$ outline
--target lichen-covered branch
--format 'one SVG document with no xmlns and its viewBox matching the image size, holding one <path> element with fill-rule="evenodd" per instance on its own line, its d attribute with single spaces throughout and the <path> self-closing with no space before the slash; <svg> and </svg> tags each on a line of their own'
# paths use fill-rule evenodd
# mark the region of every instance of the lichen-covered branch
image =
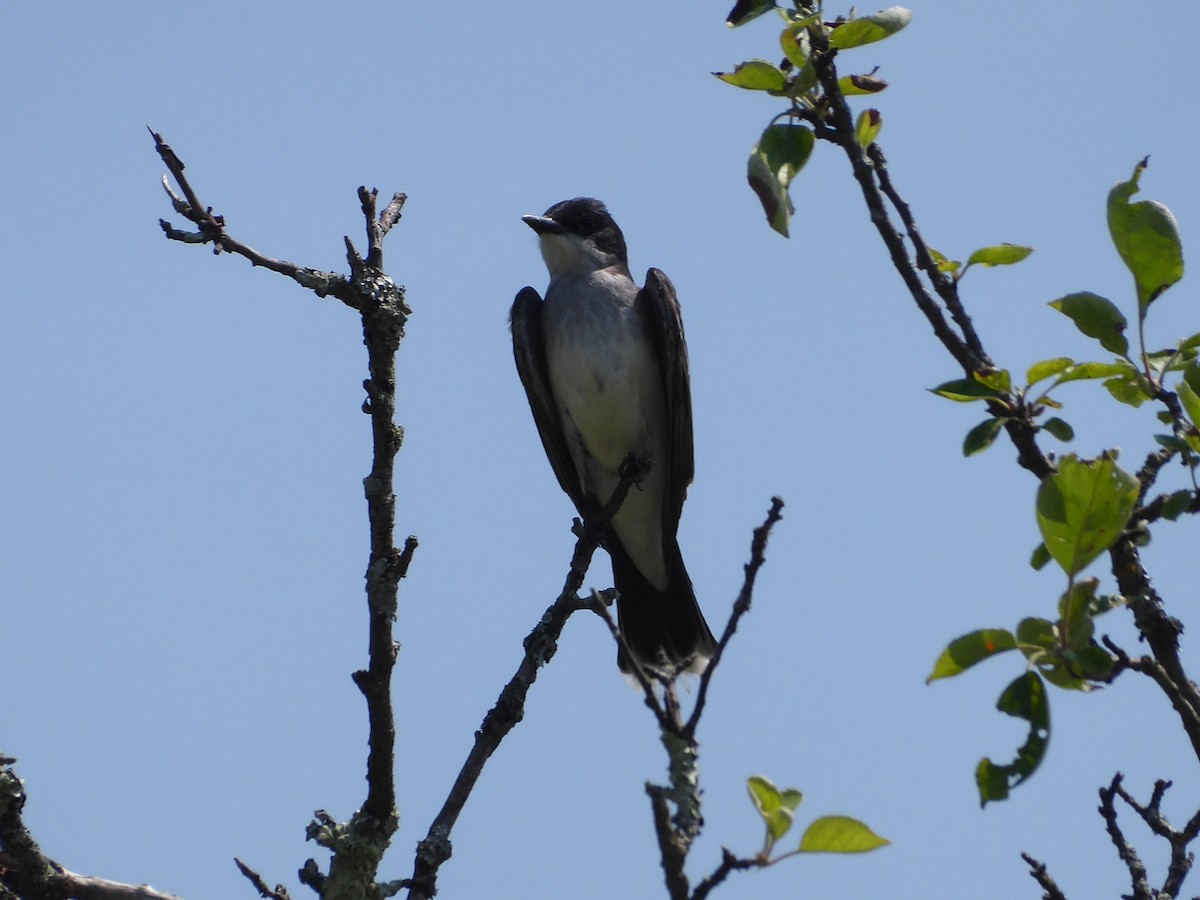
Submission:
<svg viewBox="0 0 1200 900">
<path fill-rule="evenodd" d="M 350 272 L 347 276 L 307 268 L 263 254 L 235 238 L 227 231 L 225 219 L 203 203 L 184 173 L 184 163 L 159 134 L 151 131 L 157 152 L 175 180 L 182 197 L 164 176 L 164 187 L 176 212 L 198 227 L 197 232 L 185 232 L 160 219 L 167 238 L 186 243 L 210 243 L 216 252 L 230 252 L 292 279 L 321 296 L 332 295 L 360 313 L 370 376 L 362 383 L 367 396 L 362 410 L 371 417 L 373 456 L 371 471 L 363 481 L 370 527 L 370 544 L 366 581 L 369 628 L 367 668 L 354 672 L 353 679 L 367 702 L 369 726 L 367 769 L 368 794 L 361 808 L 344 824 L 319 811 L 308 829 L 308 836 L 332 853 L 327 875 L 310 859 L 301 871 L 301 880 L 327 900 L 372 900 L 389 894 L 377 881 L 378 868 L 398 826 L 394 777 L 395 728 L 390 684 L 398 648 L 392 633 L 397 611 L 399 582 L 406 574 L 418 541 L 411 535 L 400 550 L 394 544 L 396 498 L 393 492 L 394 463 L 404 434 L 396 422 L 396 357 L 410 312 L 402 288 L 383 271 L 383 239 L 400 218 L 406 195 L 396 193 L 381 214 L 376 215 L 377 191 L 359 187 L 358 197 L 365 220 L 368 248 L 365 259 L 347 236 L 344 240 Z M 266 884 L 239 861 L 239 867 L 261 893 Z"/>
<path fill-rule="evenodd" d="M 181 900 L 176 896 L 145 885 L 133 885 L 74 873 L 44 855 L 22 820 L 22 814 L 27 798 L 23 785 L 12 767 L 16 760 L 0 754 L 0 896 L 30 900 Z"/>
</svg>

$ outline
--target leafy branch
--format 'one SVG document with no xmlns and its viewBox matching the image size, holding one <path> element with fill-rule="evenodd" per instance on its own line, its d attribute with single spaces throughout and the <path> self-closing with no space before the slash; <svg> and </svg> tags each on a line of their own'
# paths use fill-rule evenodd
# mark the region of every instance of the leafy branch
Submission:
<svg viewBox="0 0 1200 900">
<path fill-rule="evenodd" d="M 961 280 L 971 267 L 1011 265 L 1028 257 L 1033 248 L 1004 242 L 969 253 L 965 265 L 932 248 L 925 240 L 908 205 L 894 184 L 879 139 L 884 116 L 872 107 L 853 115 L 847 98 L 880 93 L 888 87 L 875 70 L 845 77 L 838 73 L 839 55 L 898 33 L 911 22 L 911 12 L 896 6 L 875 14 L 827 20 L 822 5 L 796 1 L 781 7 L 771 0 L 739 0 L 727 21 L 737 27 L 773 10 L 783 19 L 780 63 L 752 59 L 716 76 L 731 85 L 779 97 L 786 106 L 771 118 L 751 153 L 746 174 L 772 228 L 786 237 L 794 210 L 789 188 L 821 141 L 838 146 L 846 157 L 874 224 L 911 298 L 963 375 L 933 388 L 933 393 L 956 402 L 984 404 L 988 417 L 968 431 L 961 448 L 967 457 L 989 448 L 1004 431 L 1017 451 L 1017 462 L 1040 480 L 1034 509 L 1042 540 L 1030 559 L 1035 570 L 1055 561 L 1066 579 L 1055 617 L 1028 616 L 1014 629 L 983 628 L 948 643 L 927 680 L 955 676 L 982 661 L 1015 649 L 1021 651 L 1026 669 L 999 695 L 998 710 L 1028 722 L 1029 734 L 1011 763 L 1000 765 L 984 758 L 975 772 L 982 804 L 1001 799 L 1035 772 L 1047 749 L 1050 728 L 1047 685 L 1085 692 L 1130 670 L 1150 677 L 1173 705 L 1200 761 L 1200 693 L 1184 669 L 1177 650 L 1182 625 L 1167 613 L 1140 560 L 1139 547 L 1150 539 L 1150 525 L 1200 511 L 1195 469 L 1200 458 L 1200 333 L 1179 340 L 1164 351 L 1147 346 L 1147 315 L 1152 305 L 1183 276 L 1182 246 L 1173 214 L 1158 201 L 1134 201 L 1147 160 L 1109 192 L 1107 214 L 1113 244 L 1135 281 L 1137 343 L 1131 348 L 1128 320 L 1117 304 L 1091 291 L 1072 293 L 1049 303 L 1115 359 L 1079 362 L 1065 355 L 1030 365 L 1024 386 L 992 361 L 959 296 Z M 1055 390 L 1070 382 L 1099 380 L 1116 401 L 1135 406 L 1154 400 L 1170 433 L 1153 436 L 1159 447 L 1133 475 L 1118 466 L 1116 450 L 1104 450 L 1091 459 L 1070 454 L 1057 458 L 1039 449 L 1039 433 L 1069 443 L 1075 432 L 1066 419 L 1045 413 L 1064 408 Z M 1107 637 L 1096 640 L 1096 618 L 1117 606 L 1127 606 L 1152 655 L 1134 660 Z M 1157 479 L 1173 459 L 1187 471 L 1191 486 L 1152 496 Z M 1084 568 L 1106 552 L 1119 594 L 1102 594 L 1096 577 L 1083 577 Z M 1032 874 L 1050 897 L 1063 896 L 1043 865 L 1027 856 Z M 1178 840 L 1193 840 L 1185 828 Z"/>
</svg>

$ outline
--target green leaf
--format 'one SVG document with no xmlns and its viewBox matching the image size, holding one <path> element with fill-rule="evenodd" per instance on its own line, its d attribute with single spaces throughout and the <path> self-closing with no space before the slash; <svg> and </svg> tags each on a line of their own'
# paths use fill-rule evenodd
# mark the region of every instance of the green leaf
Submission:
<svg viewBox="0 0 1200 900">
<path fill-rule="evenodd" d="M 1200 395 L 1185 381 L 1180 381 L 1175 388 L 1184 411 L 1192 424 L 1200 427 Z"/>
<path fill-rule="evenodd" d="M 975 379 L 986 386 L 991 388 L 998 392 L 1009 393 L 1012 387 L 1010 372 L 1006 369 L 991 369 L 985 374 L 978 371 L 974 374 Z"/>
<path fill-rule="evenodd" d="M 736 65 L 732 73 L 714 72 L 713 74 L 720 79 L 734 86 L 748 90 L 781 91 L 786 86 L 787 77 L 777 66 L 767 61 L 755 59 Z"/>
<path fill-rule="evenodd" d="M 911 21 L 912 11 L 896 6 L 874 14 L 853 19 L 839 25 L 830 34 L 829 40 L 831 47 L 841 50 L 853 48 L 884 39 L 903 29 Z"/>
<path fill-rule="evenodd" d="M 1093 362 L 1079 363 L 1064 370 L 1056 380 L 1056 384 L 1079 380 L 1091 380 L 1110 377 L 1116 375 L 1125 375 L 1136 371 L 1132 365 L 1124 361 L 1110 363 L 1103 363 Z"/>
<path fill-rule="evenodd" d="M 878 835 L 862 822 L 846 816 L 823 816 L 811 823 L 804 833 L 798 848 L 800 852 L 857 853 L 868 852 L 889 844 L 888 840 Z"/>
<path fill-rule="evenodd" d="M 983 451 L 993 444 L 1003 425 L 1003 420 L 999 418 L 989 417 L 971 429 L 964 438 L 962 449 L 963 457 L 969 457 Z"/>
<path fill-rule="evenodd" d="M 1156 434 L 1152 436 L 1159 445 L 1169 450 L 1186 455 L 1190 452 L 1191 448 L 1187 441 L 1174 434 Z"/>
<path fill-rule="evenodd" d="M 1043 760 L 1049 737 L 1049 708 L 1043 681 L 1036 672 L 1026 672 L 1011 683 L 1001 695 L 996 706 L 1000 711 L 1029 722 L 1030 726 L 1026 742 L 1019 748 L 1012 764 L 998 765 L 985 757 L 976 769 L 976 779 L 982 807 L 989 802 L 1006 799 L 1010 791 L 1031 776 Z"/>
<path fill-rule="evenodd" d="M 998 654 L 1016 648 L 1016 642 L 1012 633 L 1004 629 L 981 629 L 962 636 L 952 641 L 942 652 L 926 680 L 926 684 L 938 679 L 955 676 L 982 661 Z"/>
<path fill-rule="evenodd" d="M 1116 249 L 1133 276 L 1137 287 L 1140 314 L 1144 316 L 1147 308 L 1162 292 L 1181 279 L 1183 271 L 1182 245 L 1175 217 L 1166 206 L 1156 201 L 1130 202 L 1130 198 L 1139 191 L 1138 182 L 1148 162 L 1148 157 L 1137 165 L 1130 180 L 1113 186 L 1108 198 L 1108 226 Z"/>
<path fill-rule="evenodd" d="M 978 264 L 990 267 L 1015 264 L 1025 259 L 1033 252 L 1033 248 L 1009 243 L 980 248 L 971 254 L 967 262 L 967 267 Z"/>
<path fill-rule="evenodd" d="M 962 265 L 960 261 L 948 259 L 945 255 L 933 248 L 928 248 L 931 257 L 936 265 L 938 271 L 945 273 L 955 273 Z"/>
<path fill-rule="evenodd" d="M 1018 647 L 1027 658 L 1032 660 L 1039 652 L 1056 648 L 1058 638 L 1055 624 L 1046 619 L 1037 617 L 1026 617 L 1019 622 L 1016 631 L 1016 638 Z"/>
<path fill-rule="evenodd" d="M 1037 521 L 1048 551 L 1070 577 L 1075 575 L 1116 541 L 1126 526 L 1132 513 L 1139 490 L 1138 480 L 1118 467 L 1113 457 L 1106 453 L 1097 460 L 1079 460 L 1074 453 L 1060 458 L 1058 471 L 1044 479 L 1039 487 L 1036 504 Z"/>
<path fill-rule="evenodd" d="M 1109 676 L 1113 667 L 1115 660 L 1109 652 L 1099 645 L 1093 643 L 1074 654 L 1075 667 L 1089 678 L 1095 680 L 1100 680 Z"/>
<path fill-rule="evenodd" d="M 1189 361 L 1195 357 L 1195 352 L 1191 350 L 1185 351 L 1178 351 L 1174 349 L 1165 349 L 1156 351 L 1150 351 L 1145 354 L 1145 360 L 1153 374 L 1159 375 L 1166 371 L 1184 371 L 1187 367 Z"/>
<path fill-rule="evenodd" d="M 867 75 L 850 75 L 838 78 L 839 88 L 844 96 L 853 96 L 873 94 L 884 90 L 889 86 L 886 81 Z"/>
<path fill-rule="evenodd" d="M 1145 387 L 1145 379 L 1137 372 L 1128 372 L 1116 377 L 1110 378 L 1104 381 L 1103 385 L 1115 399 L 1122 403 L 1135 407 L 1139 407 L 1152 397 Z"/>
<path fill-rule="evenodd" d="M 1200 427 L 1200 365 L 1191 361 L 1184 370 L 1183 380 L 1176 385 L 1176 391 L 1184 411 L 1193 425 Z"/>
<path fill-rule="evenodd" d="M 774 0 L 738 0 L 728 15 L 726 22 L 729 27 L 735 27 L 745 24 L 776 7 Z"/>
<path fill-rule="evenodd" d="M 786 58 L 798 68 L 804 68 L 808 63 L 810 51 L 806 24 L 802 23 L 791 23 L 782 31 L 780 37 L 780 44 Z"/>
<path fill-rule="evenodd" d="M 758 197 L 772 228 L 787 238 L 790 216 L 794 209 L 788 193 L 788 187 L 792 179 L 803 167 L 811 154 L 815 140 L 813 132 L 803 125 L 773 124 L 765 129 L 751 154 L 748 165 L 748 182 Z"/>
<path fill-rule="evenodd" d="M 1040 571 L 1044 566 L 1052 560 L 1044 542 L 1037 544 L 1031 556 L 1029 565 L 1036 571 Z"/>
<path fill-rule="evenodd" d="M 1091 641 L 1094 631 L 1092 616 L 1097 603 L 1096 592 L 1099 582 L 1095 577 L 1080 579 L 1071 584 L 1069 591 L 1064 592 L 1059 601 L 1059 610 L 1061 626 L 1068 649 L 1079 651 L 1087 647 Z"/>
<path fill-rule="evenodd" d="M 794 789 L 780 790 L 768 779 L 762 776 L 751 776 L 747 781 L 748 792 L 768 831 L 772 842 L 777 841 L 789 830 L 793 822 L 793 812 L 802 800 L 802 794 Z"/>
<path fill-rule="evenodd" d="M 856 138 L 861 147 L 866 148 L 873 142 L 880 132 L 882 125 L 881 113 L 877 109 L 871 108 L 861 112 L 856 120 L 855 129 Z"/>
<path fill-rule="evenodd" d="M 1066 370 L 1075 364 L 1071 358 L 1060 357 L 1045 360 L 1034 363 L 1029 369 L 1026 376 L 1027 385 L 1031 386 L 1047 378 L 1052 377 Z"/>
<path fill-rule="evenodd" d="M 993 389 L 973 379 L 960 379 L 946 382 L 929 391 L 937 395 L 958 402 L 970 402 L 998 398 L 998 393 Z"/>
<path fill-rule="evenodd" d="M 1051 417 L 1042 423 L 1041 427 L 1062 442 L 1070 442 L 1074 437 L 1074 432 L 1072 427 L 1064 420 L 1058 417 Z"/>
<path fill-rule="evenodd" d="M 1126 355 L 1128 351 L 1128 341 L 1124 333 L 1128 321 L 1115 304 L 1105 298 L 1090 292 L 1079 292 L 1067 295 L 1047 304 L 1069 317 L 1083 334 L 1098 339 L 1104 348 L 1120 355 Z"/>
<path fill-rule="evenodd" d="M 1162 517 L 1174 521 L 1190 507 L 1194 496 L 1190 490 L 1180 490 L 1167 495 L 1162 508 Z"/>
<path fill-rule="evenodd" d="M 799 97 L 817 84 L 818 79 L 814 65 L 810 61 L 799 70 L 792 78 L 791 82 L 782 95 L 790 97 Z"/>
</svg>

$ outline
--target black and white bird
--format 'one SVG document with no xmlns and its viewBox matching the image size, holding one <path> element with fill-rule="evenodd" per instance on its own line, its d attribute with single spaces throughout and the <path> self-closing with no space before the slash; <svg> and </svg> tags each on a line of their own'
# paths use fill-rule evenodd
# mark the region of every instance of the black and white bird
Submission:
<svg viewBox="0 0 1200 900">
<path fill-rule="evenodd" d="M 645 670 L 669 677 L 703 668 L 716 644 L 699 607 L 676 538 L 685 494 L 694 474 L 691 399 L 686 345 L 676 292 L 665 274 L 651 267 L 640 290 L 631 276 L 623 234 L 604 205 L 593 198 L 577 198 L 556 203 L 541 216 L 524 216 L 522 220 L 536 232 L 550 278 L 544 302 L 535 289 L 526 286 L 516 297 L 510 317 L 516 364 L 546 453 L 559 482 L 586 523 L 593 520 L 618 486 L 622 462 L 632 453 L 651 464 L 647 475 L 630 492 L 601 539 L 612 560 L 620 628 L 635 662 Z M 629 672 L 632 664 L 623 651 L 617 656 L 621 671 Z"/>
</svg>

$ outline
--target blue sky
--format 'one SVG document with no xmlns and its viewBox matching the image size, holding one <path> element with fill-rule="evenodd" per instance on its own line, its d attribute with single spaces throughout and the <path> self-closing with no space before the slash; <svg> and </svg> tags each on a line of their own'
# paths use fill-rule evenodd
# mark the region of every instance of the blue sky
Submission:
<svg viewBox="0 0 1200 900">
<path fill-rule="evenodd" d="M 657 265 L 672 277 L 683 305 L 693 376 L 697 472 L 679 536 L 701 602 L 715 628 L 737 592 L 751 534 L 776 493 L 787 502 L 749 615 L 714 686 L 700 733 L 707 827 L 691 858 L 694 879 L 718 865 L 721 846 L 750 855 L 762 839 L 743 784 L 754 773 L 806 792 L 798 821 L 834 812 L 863 818 L 894 845 L 862 858 L 808 858 L 732 878 L 719 897 L 1038 897 L 1018 851 L 1044 859 L 1070 897 L 1113 896 L 1128 885 L 1096 812 L 1096 792 L 1118 769 L 1143 799 L 1157 777 L 1175 780 L 1165 811 L 1186 822 L 1200 779 L 1169 706 L 1147 681 L 1129 678 L 1094 696 L 1051 694 L 1055 729 L 1044 768 L 1009 801 L 980 811 L 971 774 L 980 756 L 1009 759 L 1023 731 L 991 706 L 1021 665 L 1009 658 L 932 688 L 922 683 L 944 642 L 968 630 L 1050 613 L 1063 584 L 1051 570 L 1031 572 L 1034 483 L 1006 445 L 964 461 L 959 442 L 980 415 L 924 391 L 957 374 L 891 271 L 842 158 L 822 145 L 792 191 L 798 210 L 789 242 L 769 231 L 744 178 L 746 154 L 777 105 L 711 77 L 748 57 L 778 58 L 774 21 L 727 30 L 727 2 L 698 4 L 354 4 L 24 4 L 1 13 L 5 176 L 0 182 L 7 275 L 0 315 L 4 397 L 2 751 L 17 758 L 30 795 L 26 818 L 47 852 L 73 870 L 156 886 L 190 898 L 251 895 L 230 860 L 235 855 L 303 897 L 293 873 L 317 848 L 302 839 L 314 808 L 344 819 L 364 799 L 365 712 L 348 674 L 364 662 L 368 421 L 359 410 L 366 361 L 355 314 L 242 261 L 164 241 L 156 219 L 170 214 L 147 124 L 177 148 L 201 197 L 258 250 L 314 267 L 343 270 L 342 234 L 363 244 L 357 185 L 410 194 L 404 218 L 387 242 L 386 264 L 415 309 L 400 357 L 398 531 L 422 540 L 400 598 L 397 767 L 401 828 L 383 874 L 401 878 L 533 624 L 559 589 L 569 560 L 571 508 L 543 456 L 511 359 L 505 315 L 518 288 L 546 283 L 534 237 L 518 218 L 580 193 L 605 199 L 625 232 L 635 273 Z M 1194 43 L 1200 10 L 1189 4 L 1092 2 L 977 4 L 925 0 L 905 33 L 842 59 L 892 82 L 876 101 L 893 174 L 931 244 L 953 257 L 1005 240 L 1037 248 L 1019 267 L 969 273 L 963 295 L 994 360 L 1018 372 L 1043 357 L 1093 355 L 1093 346 L 1044 303 L 1072 290 L 1091 289 L 1131 308 L 1132 284 L 1106 237 L 1104 196 L 1150 153 L 1143 191 L 1176 212 L 1188 253 L 1200 213 L 1195 174 Z M 643 782 L 664 777 L 653 721 L 617 671 L 602 623 L 577 617 L 459 821 L 441 896 L 654 897 L 662 888 Z M 1063 394 L 1081 455 L 1119 446 L 1133 469 L 1152 446 L 1153 412 L 1106 404 L 1096 388 L 1078 385 Z M 1173 612 L 1194 625 L 1194 524 L 1160 528 L 1144 559 Z M 1149 325 L 1156 346 L 1197 330 L 1188 279 L 1158 301 Z M 1166 856 L 1128 816 L 1129 832 L 1153 867 Z M 1136 653 L 1125 612 L 1114 612 L 1104 627 Z M 607 561 L 599 556 L 587 583 L 608 587 Z"/>
</svg>

